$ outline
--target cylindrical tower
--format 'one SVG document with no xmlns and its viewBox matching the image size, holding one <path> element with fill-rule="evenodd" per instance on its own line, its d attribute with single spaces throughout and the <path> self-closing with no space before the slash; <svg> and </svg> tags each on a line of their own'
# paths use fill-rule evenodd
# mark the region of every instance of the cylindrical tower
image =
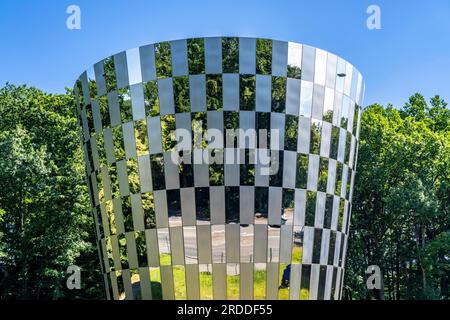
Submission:
<svg viewBox="0 0 450 320">
<path fill-rule="evenodd" d="M 108 299 L 279 299 L 324 300 L 341 298 L 357 153 L 359 126 L 364 85 L 361 74 L 349 63 L 331 53 L 305 45 L 275 40 L 231 37 L 211 37 L 156 43 L 120 53 L 102 60 L 80 76 L 74 89 L 92 207 L 97 234 L 99 252 Z"/>
</svg>

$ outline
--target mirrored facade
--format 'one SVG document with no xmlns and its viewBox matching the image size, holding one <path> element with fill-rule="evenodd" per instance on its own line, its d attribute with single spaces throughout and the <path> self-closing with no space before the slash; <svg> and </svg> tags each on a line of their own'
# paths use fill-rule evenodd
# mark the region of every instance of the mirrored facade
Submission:
<svg viewBox="0 0 450 320">
<path fill-rule="evenodd" d="M 126 51 L 100 61 L 79 77 L 74 88 L 93 216 L 106 291 L 109 299 L 175 299 L 336 300 L 341 298 L 349 227 L 364 85 L 362 76 L 351 64 L 328 52 L 301 44 L 267 39 L 217 37 L 181 40 L 157 43 Z M 191 139 L 181 139 L 177 128 L 192 133 Z M 217 161 L 194 161 L 205 154 Z M 264 164 L 252 160 L 263 156 L 270 160 Z"/>
</svg>

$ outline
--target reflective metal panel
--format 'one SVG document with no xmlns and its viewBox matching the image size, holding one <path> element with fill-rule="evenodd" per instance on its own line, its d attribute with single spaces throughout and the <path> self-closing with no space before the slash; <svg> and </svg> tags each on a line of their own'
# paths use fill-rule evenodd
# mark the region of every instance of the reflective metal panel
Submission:
<svg viewBox="0 0 450 320">
<path fill-rule="evenodd" d="M 348 62 L 323 50 L 295 43 L 252 38 L 216 37 L 162 42 L 122 52 L 99 62 L 82 74 L 76 82 L 74 92 L 94 218 L 108 298 L 115 299 L 276 299 L 324 300 L 341 298 L 351 211 L 362 103 L 365 87 L 361 74 Z"/>
</svg>

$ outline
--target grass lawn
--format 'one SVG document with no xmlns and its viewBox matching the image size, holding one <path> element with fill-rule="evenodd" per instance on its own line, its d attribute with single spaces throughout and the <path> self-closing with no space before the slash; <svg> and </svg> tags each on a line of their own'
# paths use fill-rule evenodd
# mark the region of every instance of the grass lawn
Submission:
<svg viewBox="0 0 450 320">
<path fill-rule="evenodd" d="M 173 266 L 174 294 L 176 300 L 187 300 L 186 287 L 186 283 L 185 268 L 182 266 Z M 205 300 L 213 300 L 213 281 L 211 272 L 199 272 L 200 299 Z M 254 280 L 253 291 L 255 300 L 264 300 L 266 297 L 266 278 L 267 274 L 265 270 L 254 270 Z M 159 300 L 163 298 L 161 282 L 161 273 L 160 268 L 150 268 L 150 273 L 152 296 L 154 300 Z M 227 275 L 227 298 L 230 300 L 236 300 L 240 299 L 240 275 Z M 278 290 L 278 300 L 288 300 L 290 295 L 290 288 L 286 288 Z M 293 261 L 301 261 L 302 255 L 302 247 L 295 247 L 293 250 Z M 160 259 L 161 265 L 170 265 L 172 257 L 168 254 L 161 254 Z M 303 288 L 300 292 L 300 300 L 309 300 L 309 291 Z M 287 264 L 280 264 L 279 273 L 278 284 L 281 284 L 282 276 Z M 134 274 L 132 279 L 132 283 L 139 282 L 139 274 Z"/>
</svg>

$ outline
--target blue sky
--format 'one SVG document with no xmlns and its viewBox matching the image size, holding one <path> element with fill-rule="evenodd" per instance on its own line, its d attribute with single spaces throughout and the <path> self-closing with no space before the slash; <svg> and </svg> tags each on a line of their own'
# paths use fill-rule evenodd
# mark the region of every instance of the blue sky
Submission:
<svg viewBox="0 0 450 320">
<path fill-rule="evenodd" d="M 72 87 L 74 81 L 81 72 L 100 59 L 123 50 L 158 41 L 200 36 L 230 35 L 264 37 L 298 42 L 316 46 L 339 55 L 354 64 L 362 73 L 366 81 L 366 105 L 376 102 L 384 104 L 392 103 L 397 107 L 402 106 L 409 96 L 416 92 L 422 92 L 427 99 L 438 93 L 450 103 L 450 0 L 421 1 L 417 0 L 284 0 L 220 0 L 178 0 L 155 1 L 151 0 L 34 0 L 0 0 L 0 83 L 26 84 L 38 87 L 46 91 L 58 93 L 65 91 L 65 87 Z M 66 9 L 71 3 L 81 7 L 81 30 L 67 30 L 66 25 Z M 381 7 L 382 30 L 369 30 L 366 26 L 367 15 L 366 10 L 372 3 Z"/>
</svg>

